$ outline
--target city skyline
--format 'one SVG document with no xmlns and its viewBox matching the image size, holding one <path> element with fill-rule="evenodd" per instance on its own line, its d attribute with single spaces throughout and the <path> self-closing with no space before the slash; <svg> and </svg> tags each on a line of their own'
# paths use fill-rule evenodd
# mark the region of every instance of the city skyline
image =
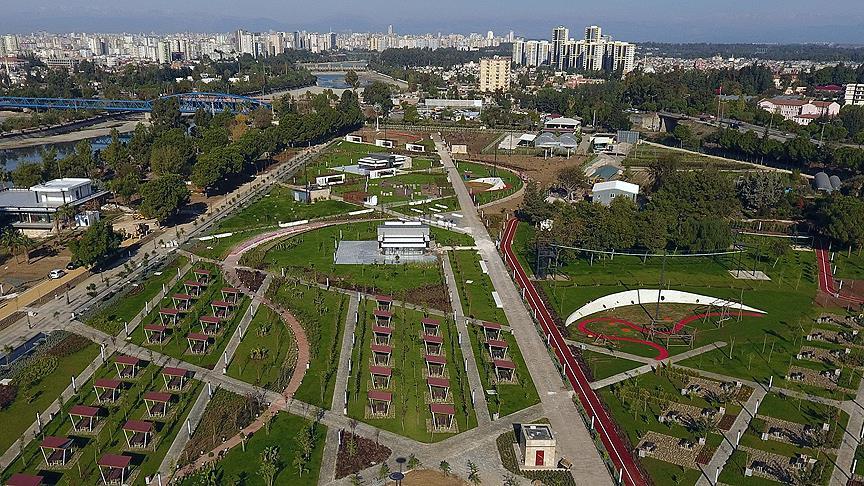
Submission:
<svg viewBox="0 0 864 486">
<path fill-rule="evenodd" d="M 241 28 L 255 31 L 282 30 L 381 32 L 391 23 L 400 34 L 503 31 L 513 30 L 518 37 L 537 38 L 547 35 L 550 27 L 560 23 L 574 25 L 602 24 L 622 37 L 637 42 L 754 42 L 781 43 L 822 42 L 864 44 L 864 34 L 859 27 L 864 21 L 864 10 L 856 0 L 837 0 L 831 12 L 813 11 L 812 3 L 796 0 L 784 2 L 773 0 L 757 3 L 735 0 L 726 3 L 721 11 L 713 11 L 710 5 L 667 0 L 638 3 L 624 0 L 615 0 L 602 4 L 574 4 L 560 0 L 548 0 L 544 8 L 513 2 L 474 1 L 470 10 L 455 0 L 437 2 L 435 16 L 421 15 L 421 6 L 388 0 L 372 0 L 359 9 L 345 0 L 304 8 L 295 2 L 277 3 L 271 0 L 252 0 L 240 11 L 228 0 L 189 0 L 181 5 L 165 0 L 154 0 L 143 5 L 128 1 L 44 0 L 36 3 L 19 0 L 7 0 L 0 23 L 0 33 L 53 32 L 226 32 Z"/>
</svg>

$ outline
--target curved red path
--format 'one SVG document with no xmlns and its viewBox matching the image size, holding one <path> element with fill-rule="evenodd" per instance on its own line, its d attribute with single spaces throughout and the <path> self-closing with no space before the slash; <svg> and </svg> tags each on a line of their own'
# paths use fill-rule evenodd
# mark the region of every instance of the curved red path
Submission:
<svg viewBox="0 0 864 486">
<path fill-rule="evenodd" d="M 864 300 L 853 295 L 843 294 L 836 288 L 831 267 L 829 252 L 823 248 L 815 248 L 819 277 L 819 290 L 828 294 L 837 299 L 856 305 L 864 304 Z"/>
<path fill-rule="evenodd" d="M 638 338 L 614 335 L 592 331 L 587 325 L 593 323 L 602 322 L 608 324 L 619 324 L 624 327 L 632 329 L 642 333 L 649 333 L 648 329 L 623 319 L 612 317 L 598 317 L 583 320 L 577 323 L 578 329 L 583 333 L 592 337 L 599 337 L 607 340 L 638 343 L 655 349 L 658 353 L 654 359 L 660 361 L 669 357 L 669 353 L 666 348 L 654 342 L 647 340 Z M 724 313 L 718 312 L 713 312 L 687 316 L 676 323 L 670 331 L 657 331 L 659 334 L 668 335 L 676 333 L 694 321 L 708 317 L 719 317 L 724 315 Z M 756 317 L 762 317 L 760 313 L 746 311 L 739 313 L 743 316 Z M 738 312 L 733 315 L 739 315 Z"/>
<path fill-rule="evenodd" d="M 617 433 L 613 421 L 600 401 L 596 393 L 590 388 L 590 384 L 581 368 L 576 362 L 569 348 L 565 342 L 551 315 L 512 250 L 512 243 L 518 221 L 512 218 L 508 223 L 501 240 L 501 246 L 506 264 L 513 268 L 515 281 L 524 291 L 524 297 L 533 311 L 552 350 L 563 367 L 565 375 L 573 387 L 583 407 L 595 420 L 594 424 L 599 436 L 615 467 L 619 472 L 622 482 L 627 485 L 640 486 L 648 484 L 630 452 L 630 448 Z"/>
</svg>

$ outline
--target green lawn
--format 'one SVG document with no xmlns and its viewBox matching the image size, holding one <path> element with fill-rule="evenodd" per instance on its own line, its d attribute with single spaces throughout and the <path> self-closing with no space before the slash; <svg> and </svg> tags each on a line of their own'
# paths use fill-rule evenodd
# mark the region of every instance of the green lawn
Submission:
<svg viewBox="0 0 864 486">
<path fill-rule="evenodd" d="M 107 415 L 102 417 L 96 435 L 76 433 L 71 430 L 68 411 L 74 404 L 92 405 L 96 398 L 92 382 L 98 378 L 116 378 L 116 370 L 110 362 L 99 369 L 93 379 L 82 385 L 74 399 L 64 404 L 61 412 L 43 428 L 45 435 L 68 436 L 75 441 L 77 465 L 66 470 L 47 470 L 42 467 L 44 461 L 37 441 L 31 441 L 20 456 L 3 473 L 4 478 L 16 472 L 23 472 L 43 475 L 50 484 L 96 484 L 99 480 L 99 472 L 95 459 L 105 454 L 122 454 L 132 456 L 133 473 L 137 474 L 134 481 L 134 485 L 144 485 L 145 476 L 154 474 L 158 469 L 177 433 L 184 428 L 185 418 L 203 386 L 199 381 L 188 381 L 184 391 L 174 394 L 176 401 L 165 419 L 148 418 L 145 403 L 141 397 L 145 392 L 162 390 L 163 383 L 157 366 L 149 365 L 140 371 L 137 379 L 124 381 L 126 387 L 122 392 L 117 403 L 100 406 Z M 146 450 L 128 451 L 122 428 L 123 424 L 130 419 L 146 420 L 154 423 L 156 446 Z"/>
<path fill-rule="evenodd" d="M 681 168 L 698 168 L 706 166 L 710 166 L 718 169 L 739 170 L 746 166 L 735 160 L 673 150 L 662 146 L 650 145 L 642 143 L 637 146 L 623 161 L 624 167 L 647 167 L 660 160 L 666 160 L 673 157 L 678 158 Z"/>
<path fill-rule="evenodd" d="M 294 201 L 291 189 L 285 186 L 277 185 L 268 193 L 256 201 L 234 213 L 222 221 L 209 234 L 216 235 L 227 233 L 235 233 L 231 236 L 211 240 L 197 241 L 191 246 L 190 251 L 208 258 L 219 259 L 224 258 L 230 249 L 242 242 L 266 231 L 276 229 L 279 223 L 319 218 L 341 214 L 357 209 L 354 205 L 340 201 L 332 200 L 319 201 L 313 204 L 305 204 Z"/>
<path fill-rule="evenodd" d="M 184 486 L 196 486 L 200 484 L 242 484 L 248 486 L 262 486 L 266 484 L 263 477 L 259 473 L 262 452 L 265 448 L 274 447 L 278 449 L 279 462 L 273 485 L 317 485 L 327 429 L 323 424 L 310 422 L 300 417 L 281 412 L 272 420 L 271 424 L 253 435 L 245 445 L 245 451 L 240 447 L 235 447 L 221 460 L 217 463 L 212 475 L 214 482 L 208 483 L 203 478 L 207 476 L 206 472 L 193 475 L 183 480 L 180 484 Z M 296 460 L 302 454 L 298 437 L 301 433 L 309 433 L 310 441 L 312 447 L 309 457 L 302 461 L 304 471 L 301 476 Z"/>
<path fill-rule="evenodd" d="M 0 423 L 6 424 L 3 427 L 4 433 L 0 434 L 0 450 L 6 451 L 35 420 L 35 414 L 43 411 L 60 396 L 61 392 L 70 384 L 72 376 L 77 376 L 89 365 L 98 354 L 98 345 L 92 344 L 68 356 L 58 358 L 56 369 L 26 390 L 19 389 L 16 400 L 7 408 L 0 410 Z"/>
<path fill-rule="evenodd" d="M 446 198 L 436 199 L 428 203 L 412 205 L 404 204 L 390 208 L 407 216 L 416 217 L 420 216 L 433 217 L 437 214 L 441 214 L 443 216 L 455 211 L 460 211 L 460 207 L 458 201 L 455 197 L 444 197 Z"/>
<path fill-rule="evenodd" d="M 182 269 L 188 262 L 187 258 L 181 255 L 176 257 L 159 271 L 145 276 L 134 283 L 125 290 L 122 295 L 87 319 L 86 324 L 112 335 L 118 334 L 123 328 L 125 322 L 129 322 L 143 310 L 145 303 L 152 299 L 162 290 L 162 286 L 177 275 L 178 269 Z"/>
<path fill-rule="evenodd" d="M 335 381 L 348 305 L 348 297 L 340 293 L 326 291 L 316 287 L 309 288 L 304 285 L 274 280 L 268 293 L 273 300 L 289 310 L 301 324 L 305 330 L 310 347 L 310 363 L 300 387 L 294 395 L 295 399 L 326 409 L 330 408 L 334 391 Z"/>
<path fill-rule="evenodd" d="M 464 161 L 457 161 L 456 164 L 460 173 L 466 181 L 480 178 L 493 177 L 499 177 L 509 186 L 505 189 L 497 191 L 488 191 L 480 193 L 475 196 L 475 201 L 482 205 L 492 202 L 510 195 L 522 188 L 523 182 L 517 174 L 509 170 L 503 168 L 493 167 L 489 165 Z"/>
<path fill-rule="evenodd" d="M 266 305 L 260 305 L 257 310 L 236 351 L 228 369 L 229 376 L 266 388 L 279 392 L 283 390 L 291 375 L 286 372 L 295 368 L 297 357 L 297 349 L 295 340 L 290 330 L 277 314 L 273 313 Z M 263 357 L 257 357 L 262 349 L 265 353 Z"/>
<path fill-rule="evenodd" d="M 452 251 L 448 253 L 463 307 L 464 314 L 469 317 L 482 320 L 507 324 L 507 319 L 503 309 L 496 306 L 492 293 L 494 289 L 490 278 L 483 272 L 480 264 L 481 256 L 475 251 Z"/>
<path fill-rule="evenodd" d="M 392 392 L 391 418 L 365 418 L 368 402 L 367 393 L 371 386 L 370 376 L 372 331 L 374 320 L 372 313 L 376 306 L 375 301 L 364 301 L 356 332 L 357 337 L 352 355 L 352 369 L 348 385 L 348 416 L 386 430 L 423 442 L 435 442 L 451 437 L 451 433 L 431 433 L 427 431 L 427 420 L 431 420 L 431 413 L 425 399 L 428 389 L 424 375 L 426 369 L 424 344 L 420 339 L 422 313 L 400 307 L 394 308 L 392 344 L 393 353 L 390 359 L 392 375 L 388 391 Z M 457 341 L 455 325 L 450 319 L 441 320 L 441 334 L 447 362 L 446 368 L 450 384 L 450 391 L 456 419 L 460 433 L 477 426 L 476 417 L 470 400 L 470 390 L 467 377 L 462 366 L 463 360 Z"/>
<path fill-rule="evenodd" d="M 834 253 L 834 263 L 837 268 L 835 275 L 837 278 L 861 280 L 864 279 L 864 256 L 859 252 L 854 251 L 850 253 L 845 251 L 838 251 Z M 848 285 L 852 285 L 852 290 L 855 290 L 855 284 L 847 281 L 844 285 L 844 289 L 849 289 Z"/>
<path fill-rule="evenodd" d="M 194 280 L 192 270 L 175 285 L 157 307 L 153 309 L 131 335 L 132 342 L 158 352 L 205 368 L 214 369 L 221 366 L 222 354 L 237 326 L 249 307 L 250 299 L 242 294 L 240 300 L 227 319 L 223 319 L 220 325 L 220 330 L 210 341 L 207 354 L 201 355 L 191 354 L 186 336 L 191 332 L 201 333 L 199 317 L 205 315 L 212 315 L 211 301 L 222 299 L 221 289 L 228 286 L 215 266 L 207 263 L 198 263 L 195 268 L 203 268 L 212 272 L 210 283 L 203 292 L 201 296 L 194 300 L 192 308 L 187 311 L 170 333 L 166 341 L 160 344 L 151 344 L 147 342 L 143 328 L 144 324 L 160 322 L 159 312 L 161 308 L 173 308 L 172 295 L 184 292 L 183 281 Z"/>
<path fill-rule="evenodd" d="M 334 194 L 341 195 L 350 192 L 362 191 L 373 195 L 377 195 L 379 204 L 396 203 L 427 199 L 431 197 L 444 197 L 451 196 L 455 193 L 443 169 L 434 169 L 430 171 L 405 172 L 394 177 L 367 180 L 365 177 L 357 175 L 347 175 L 345 184 L 335 185 L 332 189 Z"/>
<path fill-rule="evenodd" d="M 362 222 L 328 227 L 319 229 L 273 243 L 267 252 L 265 259 L 271 271 L 278 274 L 284 267 L 287 274 L 299 275 L 311 280 L 324 281 L 328 276 L 332 285 L 348 288 L 356 288 L 383 293 L 392 294 L 436 287 L 443 288 L 443 278 L 437 264 L 361 265 L 335 265 L 332 260 L 336 242 L 341 237 L 346 240 L 376 240 L 379 222 Z M 432 233 L 437 242 L 442 245 L 463 243 L 470 236 L 432 228 Z"/>
<path fill-rule="evenodd" d="M 643 363 L 632 361 L 618 357 L 610 356 L 605 354 L 584 350 L 581 353 L 585 361 L 592 371 L 595 381 L 603 379 L 640 367 Z"/>
</svg>

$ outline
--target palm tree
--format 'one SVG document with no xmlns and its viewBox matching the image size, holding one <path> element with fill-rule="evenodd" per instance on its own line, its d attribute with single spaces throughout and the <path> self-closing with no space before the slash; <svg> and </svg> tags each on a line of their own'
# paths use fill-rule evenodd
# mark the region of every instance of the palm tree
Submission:
<svg viewBox="0 0 864 486">
<path fill-rule="evenodd" d="M 74 207 L 73 207 L 68 204 L 65 204 L 59 207 L 58 207 L 54 215 L 55 223 L 55 232 L 59 234 L 61 225 L 59 224 L 62 222 L 64 227 L 68 225 L 70 220 L 74 218 L 77 214 L 77 212 Z"/>
</svg>

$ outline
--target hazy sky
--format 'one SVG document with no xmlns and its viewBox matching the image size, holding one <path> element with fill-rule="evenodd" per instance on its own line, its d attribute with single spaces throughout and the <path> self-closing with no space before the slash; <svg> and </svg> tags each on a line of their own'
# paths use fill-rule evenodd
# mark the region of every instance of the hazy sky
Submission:
<svg viewBox="0 0 864 486">
<path fill-rule="evenodd" d="M 622 40 L 685 42 L 814 42 L 864 43 L 864 0 L 834 0 L 822 3 L 809 0 L 547 0 L 538 1 L 514 0 L 333 0 L 326 1 L 299 0 L 0 0 L 0 32 L 29 32 L 39 30 L 58 32 L 82 31 L 121 32 L 229 31 L 238 28 L 253 30 L 384 31 L 390 23 L 400 33 L 514 31 L 521 36 L 547 38 L 552 27 L 560 23 L 578 32 L 590 24 L 600 24 L 611 34 Z"/>
</svg>

